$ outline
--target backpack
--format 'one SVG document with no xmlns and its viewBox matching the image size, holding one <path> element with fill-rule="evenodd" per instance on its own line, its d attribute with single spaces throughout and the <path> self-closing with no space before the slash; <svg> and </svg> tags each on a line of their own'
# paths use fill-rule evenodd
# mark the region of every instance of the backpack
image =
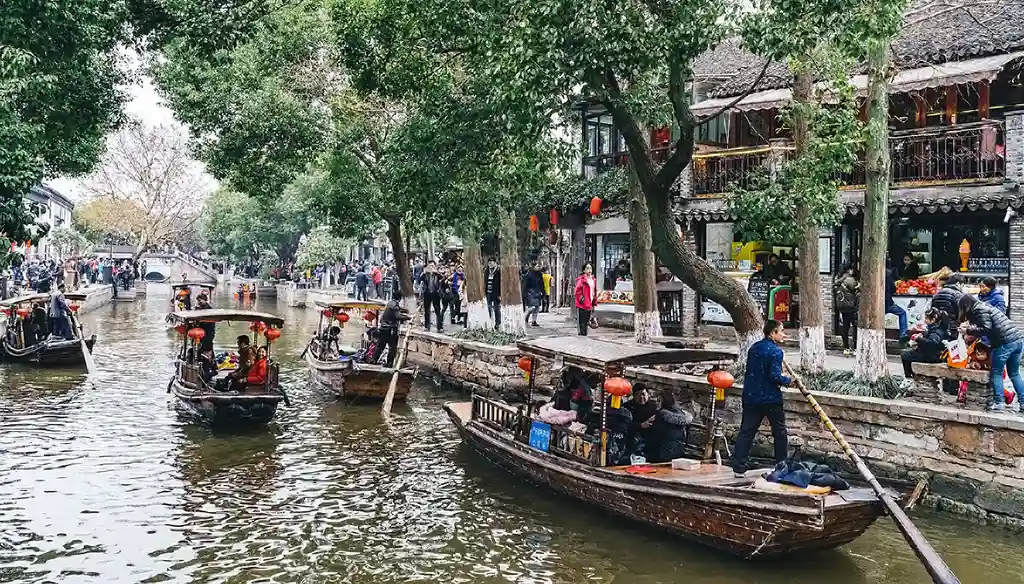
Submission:
<svg viewBox="0 0 1024 584">
<path fill-rule="evenodd" d="M 846 310 L 856 309 L 857 305 L 857 296 L 855 292 L 851 290 L 841 280 L 835 284 L 833 292 L 835 302 L 837 309 Z"/>
</svg>

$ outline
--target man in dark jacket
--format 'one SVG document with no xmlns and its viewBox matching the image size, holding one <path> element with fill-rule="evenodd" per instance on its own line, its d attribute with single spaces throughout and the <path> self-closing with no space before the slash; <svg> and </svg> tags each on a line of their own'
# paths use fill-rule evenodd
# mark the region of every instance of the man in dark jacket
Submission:
<svg viewBox="0 0 1024 584">
<path fill-rule="evenodd" d="M 429 331 L 431 327 L 431 310 L 432 308 L 436 316 L 437 324 L 436 322 L 437 332 L 443 332 L 443 321 L 441 307 L 441 300 L 443 283 L 441 274 L 437 271 L 435 261 L 429 261 L 421 278 L 421 288 L 423 295 L 424 317 L 424 322 L 425 330 Z"/>
<path fill-rule="evenodd" d="M 528 325 L 538 327 L 537 318 L 543 294 L 543 280 L 538 262 L 534 262 L 530 270 L 524 275 L 524 301 L 526 305 L 526 309 L 525 318 Z"/>
<path fill-rule="evenodd" d="M 991 347 L 991 360 L 990 383 L 993 393 L 993 401 L 989 406 L 989 411 L 1000 412 L 1005 409 L 1004 386 L 1002 373 L 1005 367 L 1009 379 L 1018 395 L 1024 390 L 1024 379 L 1020 372 L 1020 364 L 1024 349 L 1024 334 L 1001 312 L 968 294 L 963 294 L 958 304 L 962 332 L 975 336 L 987 338 Z"/>
<path fill-rule="evenodd" d="M 485 289 L 485 297 L 489 313 L 495 324 L 496 328 L 500 327 L 501 317 L 500 306 L 501 284 L 501 271 L 494 257 L 490 257 L 484 273 Z"/>
<path fill-rule="evenodd" d="M 733 457 L 733 469 L 737 477 L 745 476 L 747 459 L 755 436 L 763 419 L 767 417 L 772 430 L 776 463 L 786 461 L 788 454 L 788 442 L 781 386 L 788 386 L 793 381 L 782 374 L 783 352 L 779 346 L 785 339 L 783 324 L 775 320 L 767 320 L 763 329 L 765 338 L 753 344 L 748 352 L 746 371 L 744 379 L 742 419 Z"/>
<path fill-rule="evenodd" d="M 962 286 L 965 278 L 959 274 L 952 274 L 943 284 L 939 291 L 933 296 L 930 307 L 943 312 L 954 330 L 958 314 L 958 303 L 960 298 L 963 294 Z"/>
<path fill-rule="evenodd" d="M 886 270 L 885 285 L 885 313 L 897 316 L 898 320 L 900 343 L 906 343 L 908 339 L 907 331 L 908 327 L 908 318 L 905 309 L 895 303 L 893 297 L 895 293 L 895 268 L 888 267 Z"/>
<path fill-rule="evenodd" d="M 399 306 L 398 300 L 392 299 L 387 305 L 379 321 L 379 341 L 371 362 L 377 364 L 386 346 L 388 351 L 386 365 L 392 366 L 396 357 L 400 323 L 410 320 L 410 316 Z"/>
</svg>

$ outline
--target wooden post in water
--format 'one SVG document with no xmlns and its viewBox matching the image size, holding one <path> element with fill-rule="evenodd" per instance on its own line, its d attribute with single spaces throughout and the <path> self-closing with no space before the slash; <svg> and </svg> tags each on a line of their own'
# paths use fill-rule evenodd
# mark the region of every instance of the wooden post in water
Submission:
<svg viewBox="0 0 1024 584">
<path fill-rule="evenodd" d="M 795 373 L 787 362 L 783 359 L 783 366 L 787 374 L 793 379 L 795 384 L 845 453 L 854 463 L 862 477 L 867 481 L 896 524 L 899 530 L 924 566 L 935 584 L 960 584 L 959 580 L 894 499 L 880 484 L 857 453 L 852 448 L 804 384 L 801 378 Z"/>
</svg>

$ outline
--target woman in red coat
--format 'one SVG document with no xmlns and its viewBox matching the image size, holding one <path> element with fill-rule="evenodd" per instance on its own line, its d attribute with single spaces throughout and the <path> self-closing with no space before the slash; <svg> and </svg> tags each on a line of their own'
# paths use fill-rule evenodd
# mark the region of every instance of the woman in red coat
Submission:
<svg viewBox="0 0 1024 584">
<path fill-rule="evenodd" d="M 589 325 L 596 302 L 596 279 L 593 275 L 593 268 L 589 262 L 584 265 L 583 271 L 577 279 L 574 293 L 578 317 L 578 331 L 580 336 L 587 336 Z"/>
<path fill-rule="evenodd" d="M 247 386 L 262 386 L 266 384 L 267 366 L 267 352 L 265 347 L 259 347 L 256 352 L 256 358 L 249 370 L 246 380 Z"/>
</svg>

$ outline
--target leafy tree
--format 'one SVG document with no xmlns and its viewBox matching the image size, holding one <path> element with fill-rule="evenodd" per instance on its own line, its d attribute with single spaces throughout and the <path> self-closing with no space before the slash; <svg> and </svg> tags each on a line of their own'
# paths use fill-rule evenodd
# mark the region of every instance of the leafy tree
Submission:
<svg viewBox="0 0 1024 584">
<path fill-rule="evenodd" d="M 239 263 L 252 259 L 258 263 L 268 265 L 275 263 L 279 266 L 294 261 L 301 237 L 310 230 L 309 201 L 301 189 L 290 186 L 271 205 L 264 204 L 252 197 L 223 187 L 212 194 L 203 207 L 203 222 L 201 231 L 214 255 L 222 256 Z"/>
<path fill-rule="evenodd" d="M 56 249 L 58 257 L 63 258 L 67 258 L 80 255 L 87 249 L 89 242 L 84 235 L 71 228 L 65 227 L 61 227 L 51 231 L 48 235 L 49 240 L 52 246 Z"/>
<path fill-rule="evenodd" d="M 331 229 L 320 227 L 312 230 L 308 235 L 306 240 L 300 245 L 297 256 L 296 265 L 302 268 L 311 268 L 322 265 L 329 265 L 346 260 L 348 249 L 353 243 L 349 240 L 332 235 Z"/>
<path fill-rule="evenodd" d="M 93 198 L 76 207 L 72 217 L 72 226 L 93 243 L 100 243 L 124 245 L 137 245 L 137 235 L 142 229 L 141 223 L 145 221 L 146 216 L 145 209 L 136 202 L 121 202 L 111 198 Z"/>
<path fill-rule="evenodd" d="M 123 40 L 125 13 L 123 3 L 93 0 L 65 3 L 41 3 L 29 0 L 9 0 L 0 13 L 0 127 L 0 233 L 4 234 L 1 248 L 7 250 L 11 241 L 37 240 L 47 232 L 44 226 L 35 226 L 36 212 L 23 204 L 23 195 L 34 185 L 54 176 L 80 174 L 89 171 L 102 152 L 105 134 L 119 123 L 123 96 L 117 87 L 123 79 L 117 68 L 116 46 Z M 1 257 L 0 264 L 8 264 L 11 258 Z"/>
</svg>

